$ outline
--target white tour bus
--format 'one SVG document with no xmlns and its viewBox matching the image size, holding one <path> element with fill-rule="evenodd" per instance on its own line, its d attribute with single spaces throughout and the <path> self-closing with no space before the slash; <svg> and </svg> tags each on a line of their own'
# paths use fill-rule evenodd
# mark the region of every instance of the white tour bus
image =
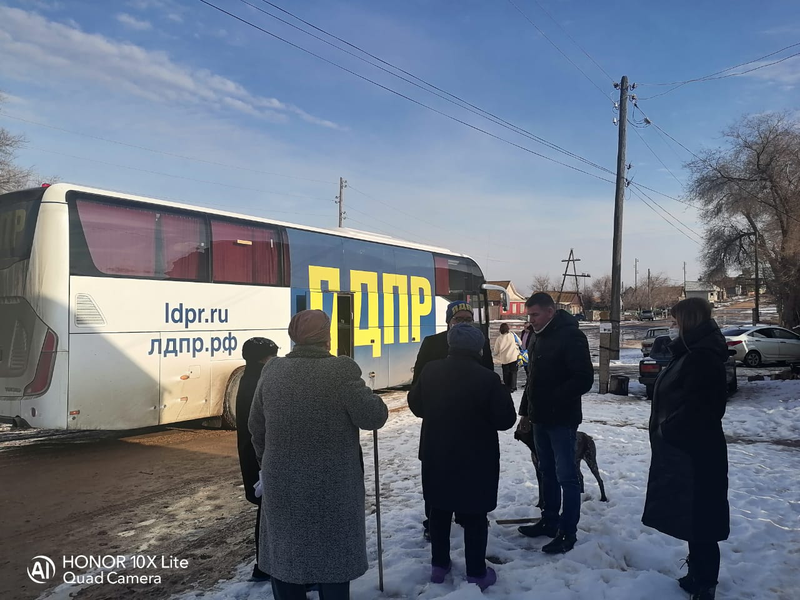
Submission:
<svg viewBox="0 0 800 600">
<path fill-rule="evenodd" d="M 332 353 L 351 356 L 360 364 L 365 381 L 376 390 L 409 383 L 421 339 L 444 329 L 445 304 L 458 298 L 471 302 L 485 333 L 488 329 L 487 285 L 477 264 L 469 257 L 380 235 L 344 229 L 331 231 L 61 183 L 0 195 L 0 421 L 43 428 L 96 429 L 128 429 L 220 416 L 225 426 L 235 426 L 235 394 L 242 369 L 241 346 L 250 337 L 265 336 L 279 344 L 281 356 L 292 349 L 286 329 L 291 316 L 302 309 L 323 308 L 332 318 Z"/>
</svg>

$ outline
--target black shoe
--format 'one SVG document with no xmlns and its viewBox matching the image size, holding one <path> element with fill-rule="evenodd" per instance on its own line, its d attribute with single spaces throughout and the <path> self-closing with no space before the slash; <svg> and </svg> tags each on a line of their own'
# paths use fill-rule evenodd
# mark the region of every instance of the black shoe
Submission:
<svg viewBox="0 0 800 600">
<path fill-rule="evenodd" d="M 690 594 L 699 591 L 691 574 L 688 574 L 678 579 L 679 586 L 684 590 Z"/>
<path fill-rule="evenodd" d="M 257 564 L 254 566 L 250 580 L 259 582 L 268 581 L 270 580 L 270 575 L 260 570 Z"/>
<path fill-rule="evenodd" d="M 554 554 L 565 553 L 572 549 L 576 543 L 577 539 L 575 534 L 567 534 L 559 531 L 554 540 L 543 547 L 542 551 L 549 554 Z"/>
<path fill-rule="evenodd" d="M 716 585 L 709 587 L 707 587 L 701 591 L 693 592 L 690 597 L 691 600 L 714 600 L 715 596 Z"/>
<path fill-rule="evenodd" d="M 519 526 L 518 531 L 524 536 L 533 538 L 546 536 L 552 538 L 556 537 L 558 530 L 557 525 L 544 522 L 545 521 L 541 520 L 532 525 Z"/>
<path fill-rule="evenodd" d="M 424 529 L 423 533 L 423 537 L 426 542 L 430 542 L 431 540 L 430 532 L 429 529 Z"/>
</svg>

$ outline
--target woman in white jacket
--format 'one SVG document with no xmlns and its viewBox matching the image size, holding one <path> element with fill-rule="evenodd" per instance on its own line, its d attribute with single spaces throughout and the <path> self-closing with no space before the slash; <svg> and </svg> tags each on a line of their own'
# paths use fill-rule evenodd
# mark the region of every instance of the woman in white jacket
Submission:
<svg viewBox="0 0 800 600">
<path fill-rule="evenodd" d="M 502 365 L 503 382 L 508 388 L 512 392 L 516 391 L 517 387 L 518 358 L 520 354 L 520 342 L 517 336 L 511 332 L 508 324 L 502 323 L 500 327 L 500 334 L 496 340 L 494 345 L 493 352 L 494 362 Z"/>
</svg>

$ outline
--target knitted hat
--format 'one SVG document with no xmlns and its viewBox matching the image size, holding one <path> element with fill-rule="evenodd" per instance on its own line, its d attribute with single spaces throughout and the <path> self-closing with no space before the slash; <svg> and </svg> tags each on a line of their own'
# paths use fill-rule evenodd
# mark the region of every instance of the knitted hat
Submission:
<svg viewBox="0 0 800 600">
<path fill-rule="evenodd" d="M 279 349 L 276 343 L 267 338 L 259 337 L 255 337 L 247 340 L 242 347 L 242 357 L 247 362 L 258 362 L 268 357 L 277 355 Z"/>
<path fill-rule="evenodd" d="M 321 310 L 304 310 L 294 315 L 289 324 L 288 331 L 290 338 L 298 345 L 318 345 L 330 342 L 331 338 L 330 327 L 331 329 L 331 321 L 329 316 Z"/>
<path fill-rule="evenodd" d="M 472 324 L 463 323 L 456 325 L 450 329 L 447 336 L 449 348 L 459 350 L 480 353 L 483 349 L 485 342 L 485 338 L 483 332 Z"/>
<path fill-rule="evenodd" d="M 451 303 L 447 306 L 446 313 L 446 323 L 449 323 L 453 317 L 457 312 L 466 311 L 470 312 L 471 315 L 473 312 L 471 305 L 464 301 L 456 301 Z"/>
</svg>

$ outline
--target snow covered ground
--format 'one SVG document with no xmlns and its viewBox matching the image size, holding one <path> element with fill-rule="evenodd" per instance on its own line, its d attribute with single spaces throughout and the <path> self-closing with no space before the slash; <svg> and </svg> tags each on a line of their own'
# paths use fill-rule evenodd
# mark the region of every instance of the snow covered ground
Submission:
<svg viewBox="0 0 800 600">
<path fill-rule="evenodd" d="M 380 435 L 380 452 L 385 592 L 378 592 L 376 525 L 373 497 L 368 498 L 367 534 L 371 569 L 352 585 L 352 599 L 407 598 L 470 600 L 483 598 L 573 600 L 684 600 L 688 597 L 678 586 L 674 578 L 686 573 L 679 568 L 687 545 L 641 525 L 650 455 L 646 428 L 650 410 L 641 385 L 631 382 L 631 397 L 587 395 L 584 400 L 584 423 L 580 428 L 594 437 L 598 450 L 598 461 L 610 502 L 600 503 L 597 483 L 584 465 L 586 487 L 576 548 L 566 555 L 553 557 L 539 552 L 544 542 L 521 537 L 514 526 L 498 526 L 493 519 L 536 516 L 536 479 L 527 448 L 513 439 L 511 431 L 501 433 L 501 476 L 498 509 L 493 513 L 487 554 L 499 576 L 498 583 L 482 595 L 477 586 L 465 583 L 462 530 L 454 525 L 452 532 L 453 570 L 441 586 L 429 583 L 429 546 L 421 536 L 422 502 L 417 455 L 419 422 L 408 410 L 395 410 Z M 800 381 L 743 383 L 729 405 L 724 427 L 729 438 L 731 538 L 721 544 L 722 560 L 718 600 L 795 600 L 800 592 Z M 181 600 L 251 600 L 271 598 L 270 584 L 246 582 L 252 563 L 243 564 L 234 580 L 221 582 L 213 589 L 181 596 Z M 364 434 L 368 494 L 374 493 L 371 434 Z M 389 403 L 399 408 L 399 396 Z"/>
</svg>

